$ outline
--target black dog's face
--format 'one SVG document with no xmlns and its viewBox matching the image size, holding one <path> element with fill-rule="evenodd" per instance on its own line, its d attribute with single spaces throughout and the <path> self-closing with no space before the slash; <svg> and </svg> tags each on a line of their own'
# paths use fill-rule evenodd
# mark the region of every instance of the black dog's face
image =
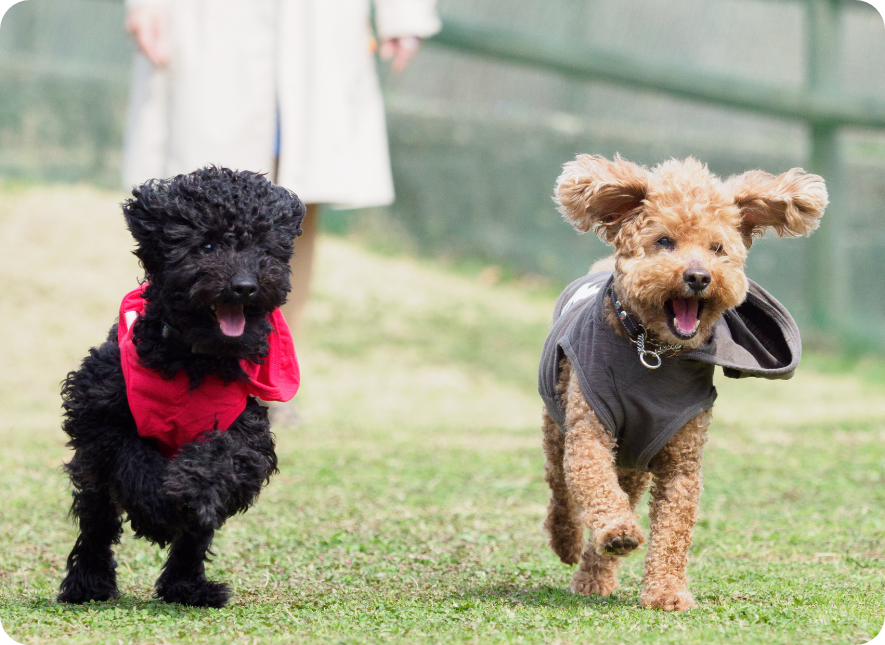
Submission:
<svg viewBox="0 0 885 645">
<path fill-rule="evenodd" d="M 181 335 L 197 352 L 221 356 L 248 356 L 264 343 L 268 330 L 266 315 L 284 303 L 290 287 L 289 265 L 294 239 L 298 234 L 305 209 L 297 197 L 254 173 L 211 167 L 168 180 L 150 182 L 132 192 L 135 197 L 123 205 L 127 223 L 138 244 L 136 252 L 151 283 L 149 301 L 161 301 L 165 323 Z"/>
</svg>

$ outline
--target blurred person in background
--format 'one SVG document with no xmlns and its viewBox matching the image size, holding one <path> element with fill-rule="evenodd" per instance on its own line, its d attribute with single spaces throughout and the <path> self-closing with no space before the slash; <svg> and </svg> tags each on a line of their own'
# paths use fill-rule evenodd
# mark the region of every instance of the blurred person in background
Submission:
<svg viewBox="0 0 885 645">
<path fill-rule="evenodd" d="M 268 173 L 275 182 L 294 191 L 308 207 L 292 263 L 292 291 L 282 311 L 297 341 L 307 296 L 315 243 L 319 203 L 350 209 L 392 204 L 394 196 L 383 104 L 374 58 L 376 42 L 370 23 L 370 0 L 127 0 L 126 28 L 140 51 L 136 56 L 122 166 L 123 181 L 127 186 L 191 171 L 208 164 Z M 394 73 L 403 71 L 423 40 L 441 28 L 433 0 L 373 0 L 375 32 L 380 40 L 380 58 L 390 61 Z"/>
</svg>

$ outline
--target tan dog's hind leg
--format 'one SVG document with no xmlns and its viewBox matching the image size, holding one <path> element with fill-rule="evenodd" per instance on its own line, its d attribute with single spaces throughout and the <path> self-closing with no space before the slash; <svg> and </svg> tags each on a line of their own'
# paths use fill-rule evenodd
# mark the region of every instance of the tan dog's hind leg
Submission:
<svg viewBox="0 0 885 645">
<path fill-rule="evenodd" d="M 566 483 L 563 466 L 565 437 L 557 424 L 549 415 L 545 408 L 543 415 L 543 444 L 546 457 L 545 470 L 545 479 L 551 490 L 551 496 L 548 507 L 548 513 L 544 526 L 550 534 L 549 546 L 565 564 L 578 564 L 584 542 L 584 527 L 581 521 L 581 515 L 570 496 Z"/>
<path fill-rule="evenodd" d="M 651 461 L 650 466 L 654 478 L 650 514 L 650 542 L 646 559 L 643 580 L 644 587 L 640 599 L 644 607 L 667 610 L 687 610 L 697 605 L 688 587 L 686 572 L 688 556 L 702 488 L 701 459 L 703 446 L 706 440 L 706 431 L 713 415 L 710 410 L 697 416 L 677 432 Z"/>
<path fill-rule="evenodd" d="M 652 476 L 650 472 L 618 468 L 618 478 L 619 484 L 624 492 L 628 495 L 631 510 L 634 510 L 640 499 L 648 487 Z"/>
<path fill-rule="evenodd" d="M 575 573 L 571 589 L 577 593 L 607 595 L 617 586 L 613 556 L 626 556 L 645 540 L 631 508 L 629 498 L 620 485 L 613 452 L 615 441 L 587 404 L 575 375 L 571 372 L 564 398 L 566 402 L 566 425 L 564 471 L 571 497 L 583 516 L 583 523 L 591 529 L 591 540 L 583 559 L 581 568 Z"/>
</svg>

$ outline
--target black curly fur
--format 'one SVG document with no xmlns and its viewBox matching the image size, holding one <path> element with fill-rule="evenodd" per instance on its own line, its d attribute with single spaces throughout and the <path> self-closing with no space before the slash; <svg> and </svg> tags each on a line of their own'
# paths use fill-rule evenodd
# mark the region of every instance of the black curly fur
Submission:
<svg viewBox="0 0 885 645">
<path fill-rule="evenodd" d="M 230 595 L 229 586 L 206 580 L 204 566 L 215 531 L 232 515 L 247 510 L 278 467 L 266 409 L 251 398 L 244 412 L 225 433 L 208 428 L 201 440 L 186 445 L 174 460 L 165 459 L 152 441 L 140 437 L 128 405 L 115 323 L 105 343 L 91 350 L 79 369 L 68 374 L 62 389 L 65 430 L 76 453 L 65 467 L 73 486 L 72 514 L 79 522 L 80 534 L 68 559 L 58 601 L 72 603 L 105 600 L 118 596 L 112 546 L 120 541 L 124 513 L 135 534 L 163 547 L 170 545 L 169 558 L 155 587 L 159 599 L 192 606 L 223 607 Z M 211 167 L 167 180 L 153 180 L 134 190 L 123 210 L 149 284 L 145 291 L 146 310 L 132 329 L 141 363 L 169 377 L 183 369 L 195 388 L 207 374 L 215 374 L 228 382 L 246 377 L 238 362 L 243 357 L 259 363 L 267 351 L 268 313 L 283 303 L 290 287 L 288 263 L 305 209 L 296 196 L 254 173 Z M 247 327 L 242 335 L 233 339 L 222 334 L 210 307 L 216 303 L 242 303 Z M 231 290 L 232 279 L 246 275 L 257 284 L 257 292 L 245 301 Z M 164 325 L 176 330 L 176 336 L 162 333 Z"/>
</svg>

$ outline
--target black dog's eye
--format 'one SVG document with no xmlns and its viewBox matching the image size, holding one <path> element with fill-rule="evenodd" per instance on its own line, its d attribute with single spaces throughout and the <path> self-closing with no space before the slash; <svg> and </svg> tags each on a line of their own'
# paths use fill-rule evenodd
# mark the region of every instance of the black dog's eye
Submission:
<svg viewBox="0 0 885 645">
<path fill-rule="evenodd" d="M 665 248 L 669 250 L 673 250 L 677 244 L 668 237 L 665 236 L 658 239 L 656 243 L 660 246 Z"/>
<path fill-rule="evenodd" d="M 206 244 L 201 247 L 202 252 L 203 251 L 210 251 L 213 249 L 213 245 L 211 244 Z"/>
<path fill-rule="evenodd" d="M 710 248 L 711 251 L 718 255 L 722 254 L 724 250 L 722 245 L 717 243 L 718 244 L 713 244 Z"/>
</svg>

